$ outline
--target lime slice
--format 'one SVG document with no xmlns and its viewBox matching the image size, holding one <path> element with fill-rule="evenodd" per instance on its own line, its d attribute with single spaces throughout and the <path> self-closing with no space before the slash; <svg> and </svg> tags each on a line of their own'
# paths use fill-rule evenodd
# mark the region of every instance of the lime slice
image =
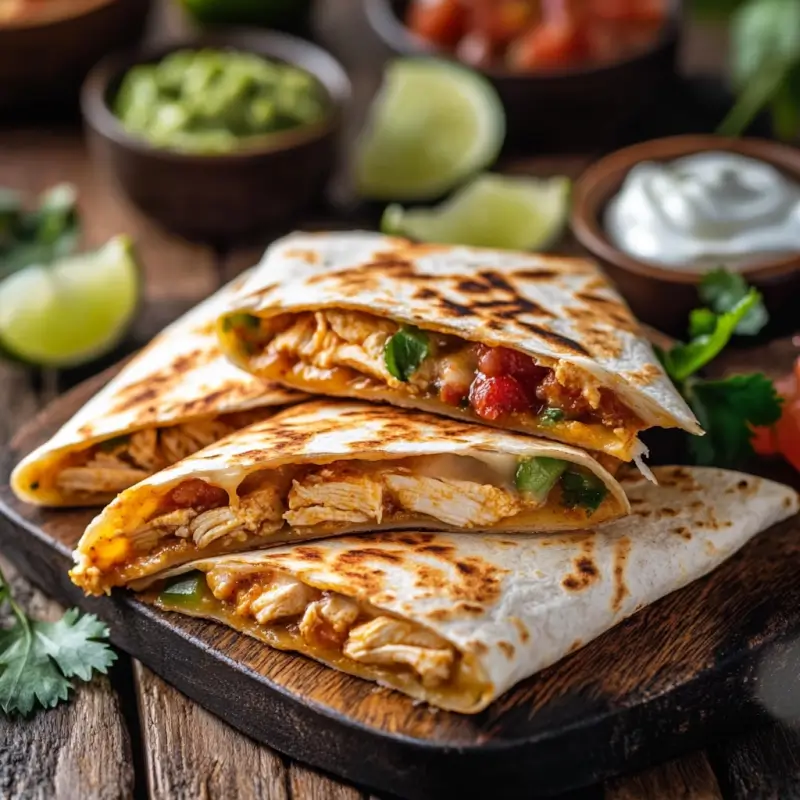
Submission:
<svg viewBox="0 0 800 800">
<path fill-rule="evenodd" d="M 399 59 L 388 66 L 383 84 L 372 105 L 368 121 L 356 147 L 355 176 L 357 189 L 362 196 L 377 199 L 415 200 L 438 198 L 466 178 L 491 164 L 499 154 L 505 134 L 505 117 L 501 102 L 494 88 L 479 74 L 451 63 L 429 59 Z"/>
<path fill-rule="evenodd" d="M 405 209 L 398 205 L 390 205 L 384 212 L 381 227 L 384 233 L 407 236 L 420 241 L 521 250 L 541 250 L 554 243 L 564 229 L 569 209 L 570 180 L 561 176 L 545 179 L 514 177 L 486 174 L 478 177 L 436 208 Z"/>
<path fill-rule="evenodd" d="M 115 237 L 99 250 L 63 259 L 47 266 L 34 265 L 14 273 L 0 284 L 0 347 L 16 358 L 35 365 L 61 367 L 77 365 L 99 356 L 111 349 L 125 332 L 136 310 L 139 291 L 139 272 L 131 243 L 127 237 Z"/>
</svg>

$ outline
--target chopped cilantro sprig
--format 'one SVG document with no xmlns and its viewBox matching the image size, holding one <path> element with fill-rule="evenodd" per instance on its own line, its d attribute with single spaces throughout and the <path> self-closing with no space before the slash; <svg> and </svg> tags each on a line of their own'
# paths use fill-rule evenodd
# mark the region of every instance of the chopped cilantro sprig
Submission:
<svg viewBox="0 0 800 800">
<path fill-rule="evenodd" d="M 749 288 L 741 276 L 721 269 L 706 274 L 700 286 L 700 297 L 708 306 L 693 310 L 690 317 L 688 342 L 676 344 L 668 350 L 656 349 L 666 371 L 688 403 L 706 432 L 706 436 L 690 438 L 689 450 L 695 462 L 702 465 L 736 466 L 753 454 L 751 426 L 772 425 L 779 419 L 781 412 L 781 399 L 771 381 L 760 373 L 731 376 L 723 379 L 709 380 L 697 377 L 697 373 L 721 352 L 734 334 L 753 335 L 759 332 L 769 319 L 759 291 Z"/>
<path fill-rule="evenodd" d="M 104 641 L 108 636 L 108 628 L 92 614 L 81 615 L 76 608 L 70 609 L 57 622 L 43 622 L 31 619 L 13 599 L 9 585 L 0 570 L 0 609 L 7 604 L 14 621 L 10 628 L 0 628 L 0 708 L 6 714 L 28 715 L 37 705 L 48 709 L 67 699 L 73 676 L 83 681 L 90 680 L 94 671 L 105 673 L 116 659 L 116 654 Z"/>
</svg>

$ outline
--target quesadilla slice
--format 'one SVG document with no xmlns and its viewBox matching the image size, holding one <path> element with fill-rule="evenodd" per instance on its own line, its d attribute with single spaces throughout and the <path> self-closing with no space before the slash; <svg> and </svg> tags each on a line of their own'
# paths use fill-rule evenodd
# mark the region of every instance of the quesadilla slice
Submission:
<svg viewBox="0 0 800 800">
<path fill-rule="evenodd" d="M 585 452 L 563 444 L 387 406 L 323 401 L 300 405 L 237 432 L 121 493 L 89 526 L 77 546 L 71 579 L 90 593 L 99 593 L 197 558 L 356 531 L 375 531 L 412 527 L 440 530 L 548 530 L 586 527 L 621 516 L 630 510 L 625 494 L 610 472 Z"/>
<path fill-rule="evenodd" d="M 353 536 L 197 561 L 168 573 L 142 597 L 162 609 L 222 622 L 277 649 L 296 651 L 342 671 L 397 690 L 438 707 L 464 713 L 477 713 L 515 684 L 567 655 L 645 606 L 713 570 L 755 534 L 798 511 L 798 497 L 792 489 L 760 478 L 711 468 L 656 468 L 660 486 L 655 486 L 638 476 L 625 486 L 637 513 L 596 531 L 522 535 L 397 532 L 379 536 Z"/>
<path fill-rule="evenodd" d="M 624 302 L 594 263 L 581 259 L 442 245 L 418 244 L 373 233 L 294 234 L 272 246 L 219 326 L 222 345 L 234 362 L 256 375 L 310 392 L 386 402 L 536 435 L 601 452 L 629 462 L 645 452 L 637 433 L 652 426 L 678 427 L 694 433 L 703 433 L 692 413 L 669 380 Z M 293 277 L 276 283 L 275 274 Z"/>
<path fill-rule="evenodd" d="M 247 276 L 241 276 L 163 330 L 49 440 L 21 461 L 12 473 L 11 484 L 16 496 L 29 503 L 54 506 L 103 505 L 129 486 L 236 430 L 274 413 L 275 409 L 308 398 L 304 395 L 256 377 L 236 368 L 220 353 L 215 330 L 216 319 L 242 285 Z"/>
</svg>

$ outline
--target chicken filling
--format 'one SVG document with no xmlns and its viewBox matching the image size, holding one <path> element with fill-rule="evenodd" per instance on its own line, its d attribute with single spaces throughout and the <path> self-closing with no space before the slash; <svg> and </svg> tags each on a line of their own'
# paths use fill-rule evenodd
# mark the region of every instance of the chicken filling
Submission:
<svg viewBox="0 0 800 800">
<path fill-rule="evenodd" d="M 516 350 L 473 343 L 451 335 L 420 330 L 360 312 L 329 310 L 286 314 L 263 320 L 250 314 L 237 314 L 227 318 L 222 333 L 233 336 L 257 372 L 273 378 L 292 373 L 300 377 L 333 378 L 354 384 L 368 380 L 422 398 L 432 398 L 474 414 L 480 420 L 500 422 L 514 415 L 523 415 L 531 427 L 554 427 L 567 421 L 602 426 L 627 439 L 646 425 L 609 390 L 600 387 L 588 373 L 564 361 L 531 357 Z"/>
<path fill-rule="evenodd" d="M 334 531 L 368 529 L 377 525 L 423 525 L 432 520 L 459 529 L 498 527 L 518 516 L 521 523 L 534 523 L 545 508 L 554 508 L 563 524 L 576 523 L 592 514 L 598 522 L 610 517 L 617 507 L 604 482 L 589 470 L 559 459 L 543 457 L 524 458 L 473 451 L 474 455 L 439 455 L 380 461 L 338 461 L 323 465 L 288 466 L 252 473 L 240 484 L 233 504 L 226 490 L 197 478 L 182 481 L 160 500 L 154 513 L 133 532 L 98 539 L 88 550 L 89 565 L 96 575 L 117 571 L 120 582 L 137 578 L 136 565 L 153 564 L 153 554 L 179 554 L 181 562 L 198 556 L 257 546 L 280 532 L 309 531 L 320 536 Z"/>
<path fill-rule="evenodd" d="M 264 417 L 263 409 L 234 413 L 177 425 L 143 429 L 98 443 L 83 451 L 69 455 L 55 475 L 55 487 L 66 495 L 90 498 L 96 495 L 117 494 L 153 474 L 212 444 L 227 435 Z"/>
<path fill-rule="evenodd" d="M 417 624 L 390 616 L 367 604 L 360 604 L 335 591 L 321 591 L 279 571 L 217 565 L 204 573 L 196 571 L 172 581 L 158 593 L 157 604 L 168 610 L 191 611 L 200 614 L 208 603 L 219 604 L 216 615 L 235 622 L 235 618 L 246 620 L 289 637 L 292 647 L 313 655 L 342 657 L 358 663 L 410 674 L 426 688 L 438 688 L 450 682 L 461 665 L 461 660 L 455 648 L 434 632 Z"/>
</svg>

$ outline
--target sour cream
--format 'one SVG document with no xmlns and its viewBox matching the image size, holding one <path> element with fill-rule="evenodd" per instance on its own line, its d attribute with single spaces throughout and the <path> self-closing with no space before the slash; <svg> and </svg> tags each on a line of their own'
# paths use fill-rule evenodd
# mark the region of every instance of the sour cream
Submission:
<svg viewBox="0 0 800 800">
<path fill-rule="evenodd" d="M 716 265 L 739 270 L 772 256 L 800 252 L 800 185 L 766 162 L 733 153 L 710 151 L 686 156 L 668 163 L 642 162 L 630 170 L 618 195 L 612 198 L 606 210 L 604 221 L 606 233 L 616 247 L 638 260 L 698 273 Z"/>
</svg>

